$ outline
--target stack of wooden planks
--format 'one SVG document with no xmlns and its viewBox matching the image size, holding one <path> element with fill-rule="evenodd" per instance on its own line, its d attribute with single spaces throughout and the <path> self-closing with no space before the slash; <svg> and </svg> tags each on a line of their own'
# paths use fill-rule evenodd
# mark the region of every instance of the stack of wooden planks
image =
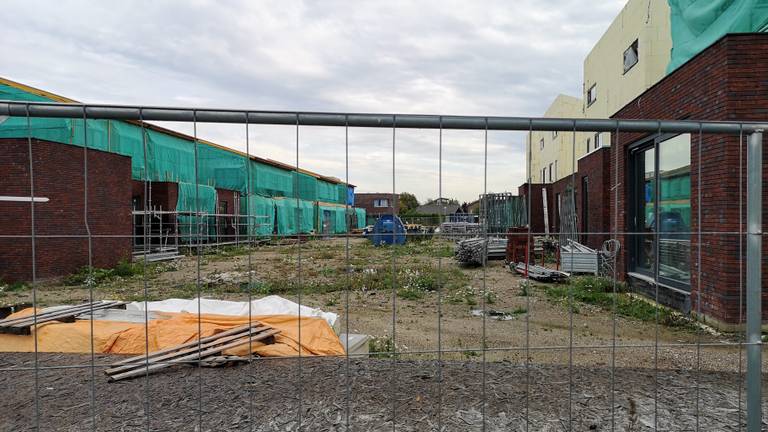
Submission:
<svg viewBox="0 0 768 432">
<path fill-rule="evenodd" d="M 144 355 L 132 357 L 113 364 L 105 372 L 109 377 L 110 381 L 114 381 L 141 376 L 175 365 L 187 363 L 200 364 L 208 366 L 219 364 L 223 361 L 231 361 L 233 358 L 222 355 L 224 351 L 245 345 L 251 342 L 274 343 L 274 337 L 280 331 L 258 322 L 251 323 L 236 327 L 199 340 L 195 340 L 176 346 Z"/>
<path fill-rule="evenodd" d="M 44 310 L 28 316 L 2 320 L 0 322 L 0 333 L 5 333 L 25 335 L 31 334 L 31 327 L 36 324 L 40 324 L 52 321 L 67 322 L 73 322 L 77 316 L 97 310 L 124 306 L 127 302 L 115 301 L 97 301 L 99 302 L 87 303 L 60 308 Z"/>
</svg>

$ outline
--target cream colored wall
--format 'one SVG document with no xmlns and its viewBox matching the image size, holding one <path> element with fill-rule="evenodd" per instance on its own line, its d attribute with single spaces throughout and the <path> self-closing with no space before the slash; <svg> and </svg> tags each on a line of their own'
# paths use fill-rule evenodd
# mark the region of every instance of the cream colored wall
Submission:
<svg viewBox="0 0 768 432">
<path fill-rule="evenodd" d="M 574 161 L 574 151 L 573 132 L 558 132 L 555 137 L 551 131 L 536 131 L 531 134 L 533 146 L 531 150 L 531 174 L 533 183 L 542 183 L 542 168 L 547 167 L 547 175 L 543 182 L 549 183 L 550 163 L 554 172 L 551 181 L 556 181 L 572 173 Z M 583 118 L 583 104 L 581 99 L 571 96 L 559 94 L 547 110 L 543 117 L 552 118 Z M 576 133 L 576 160 L 586 152 L 583 145 L 579 146 L 579 142 L 584 140 L 590 134 Z M 542 138 L 544 142 L 544 149 L 540 150 Z M 557 162 L 557 168 L 555 171 L 555 162 Z"/>
<path fill-rule="evenodd" d="M 559 94 L 545 113 L 545 117 L 591 118 L 608 118 L 628 103 L 664 77 L 672 46 L 670 28 L 670 10 L 666 0 L 629 0 L 625 6 L 587 56 L 584 62 L 582 99 Z M 553 177 L 553 182 L 571 174 L 573 167 L 573 133 L 561 132 L 553 140 L 551 132 L 533 132 L 531 153 L 531 174 L 533 183 L 541 183 L 541 169 L 557 162 L 557 178 Z M 595 133 L 576 133 L 576 160 L 594 150 Z M 638 39 L 638 62 L 625 74 L 623 68 L 623 52 Z M 587 90 L 596 83 L 597 99 L 587 107 Z M 602 133 L 600 137 L 601 146 L 610 146 L 610 133 Z M 545 140 L 544 151 L 539 150 L 541 137 Z M 548 174 L 545 183 L 549 182 Z"/>
<path fill-rule="evenodd" d="M 672 46 L 670 24 L 670 10 L 666 0 L 629 0 L 584 61 L 584 83 L 583 87 L 584 113 L 585 118 L 608 118 L 628 103 L 664 77 Z M 625 73 L 623 69 L 623 53 L 636 39 L 638 43 L 638 63 Z M 596 101 L 587 106 L 587 91 L 596 83 L 597 95 Z M 604 145 L 610 145 L 610 134 L 606 133 L 601 138 Z"/>
</svg>

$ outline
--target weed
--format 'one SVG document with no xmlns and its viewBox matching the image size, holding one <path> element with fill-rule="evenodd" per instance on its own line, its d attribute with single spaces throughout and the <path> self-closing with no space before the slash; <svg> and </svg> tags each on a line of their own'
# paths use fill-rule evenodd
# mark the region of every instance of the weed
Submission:
<svg viewBox="0 0 768 432">
<path fill-rule="evenodd" d="M 524 280 L 519 283 L 520 292 L 519 290 L 519 295 L 525 297 L 529 296 L 532 288 L 532 284 L 528 280 Z"/>
<path fill-rule="evenodd" d="M 615 306 L 616 313 L 621 316 L 648 322 L 655 322 L 658 313 L 659 323 L 669 326 L 688 328 L 692 327 L 689 319 L 661 305 L 655 305 L 627 294 L 625 285 L 616 281 L 616 290 L 614 294 L 614 282 L 606 278 L 590 276 L 573 278 L 569 286 L 552 286 L 547 288 L 546 294 L 551 300 L 567 301 L 571 295 L 575 303 L 572 305 L 574 313 L 579 313 L 577 303 L 594 305 L 608 311 L 613 311 Z"/>
<path fill-rule="evenodd" d="M 527 313 L 527 309 L 524 307 L 516 307 L 512 312 L 513 315 L 518 315 Z"/>
<path fill-rule="evenodd" d="M 494 304 L 496 301 L 496 295 L 493 291 L 488 288 L 486 288 L 485 295 L 485 303 L 488 304 Z"/>
<path fill-rule="evenodd" d="M 383 336 L 379 337 L 372 337 L 369 341 L 369 349 L 370 357 L 375 358 L 391 358 L 394 356 L 395 348 L 394 342 L 392 338 L 388 336 Z"/>
</svg>

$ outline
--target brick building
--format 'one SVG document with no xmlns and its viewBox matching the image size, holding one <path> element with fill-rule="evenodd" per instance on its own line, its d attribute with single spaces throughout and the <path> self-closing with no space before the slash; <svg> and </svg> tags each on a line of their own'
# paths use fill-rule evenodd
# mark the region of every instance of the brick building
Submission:
<svg viewBox="0 0 768 432">
<path fill-rule="evenodd" d="M 396 195 L 393 203 L 393 193 L 355 193 L 354 200 L 354 206 L 356 207 L 365 209 L 369 223 L 373 223 L 379 216 L 386 215 L 397 214 L 397 197 Z"/>
<path fill-rule="evenodd" d="M 700 312 L 706 319 L 722 325 L 736 324 L 742 314 L 739 310 L 741 261 L 745 250 L 741 249 L 738 235 L 728 234 L 740 231 L 740 195 L 745 205 L 745 170 L 740 170 L 740 163 L 746 164 L 746 148 L 740 148 L 739 136 L 703 134 L 690 134 L 672 135 L 620 133 L 615 139 L 610 160 L 612 174 L 619 178 L 618 199 L 615 203 L 609 195 L 602 200 L 618 208 L 617 225 L 611 220 L 611 230 L 644 233 L 636 236 L 619 236 L 623 246 L 619 265 L 632 289 L 655 296 L 652 276 L 656 272 L 654 250 L 658 249 L 659 296 L 661 302 L 688 312 Z M 767 33 L 726 35 L 622 108 L 614 117 L 624 119 L 645 118 L 674 120 L 743 121 L 767 121 L 768 113 L 768 35 Z M 659 223 L 653 221 L 653 205 L 658 205 Z M 764 295 L 764 318 L 768 316 L 768 296 Z M 700 245 L 697 236 L 684 233 L 703 231 Z M 697 268 L 699 245 L 701 249 L 701 267 Z M 764 165 L 764 176 L 768 176 L 768 171 Z"/>
<path fill-rule="evenodd" d="M 93 265 L 97 267 L 113 267 L 122 259 L 130 259 L 132 226 L 128 204 L 131 200 L 131 168 L 131 161 L 129 157 L 96 150 L 87 150 L 87 183 L 88 205 L 86 214 L 84 169 L 85 153 L 84 148 L 34 139 L 32 143 L 32 171 L 34 183 L 34 217 L 36 272 L 38 278 L 46 278 L 71 273 L 88 263 L 88 234 L 90 229 Z M 0 238 L 0 278 L 5 281 L 24 281 L 32 279 L 32 229 L 29 149 L 27 139 L 3 139 L 0 153 L 0 169 L 3 173 L 0 183 L 0 194 L 18 201 L 4 201 L 0 215 L 0 236 L 24 236 L 19 238 L 7 237 Z"/>
</svg>

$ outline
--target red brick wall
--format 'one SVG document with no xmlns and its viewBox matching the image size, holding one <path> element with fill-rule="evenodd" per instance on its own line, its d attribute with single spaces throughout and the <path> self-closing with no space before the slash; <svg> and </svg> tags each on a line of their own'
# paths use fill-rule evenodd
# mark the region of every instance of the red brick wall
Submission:
<svg viewBox="0 0 768 432">
<path fill-rule="evenodd" d="M 374 216 L 378 216 L 386 214 L 393 214 L 393 197 L 392 193 L 355 193 L 355 202 L 354 206 L 356 207 L 365 209 L 367 217 Z M 389 207 L 374 207 L 374 200 L 378 199 L 387 199 L 389 203 Z"/>
<path fill-rule="evenodd" d="M 84 209 L 85 198 L 84 163 L 84 148 L 33 139 L 32 146 L 35 196 L 49 198 L 48 202 L 35 204 L 36 254 L 36 277 L 42 279 L 69 274 L 88 264 L 88 245 Z M 130 258 L 131 250 L 131 182 L 131 158 L 95 150 L 88 150 L 88 222 L 92 238 L 92 251 L 93 265 L 97 267 L 113 267 L 120 259 Z M 30 196 L 29 152 L 27 139 L 0 139 L 0 195 Z M 32 279 L 32 243 L 30 238 L 0 238 L 0 278 L 6 281 L 27 281 Z M 0 218 L 0 235 L 31 235 L 31 203 L 4 203 Z M 105 235 L 125 236 L 116 238 L 100 237 Z M 74 235 L 82 237 L 61 237 Z"/>
<path fill-rule="evenodd" d="M 611 213 L 610 206 L 604 203 L 610 202 L 610 148 L 601 148 L 581 158 L 578 162 L 578 172 L 576 178 L 577 197 L 576 202 L 579 228 L 583 234 L 581 241 L 586 245 L 594 249 L 600 249 L 604 241 L 611 236 L 606 234 L 610 229 L 609 221 Z M 583 190 L 583 179 L 586 175 L 588 179 L 588 217 L 587 226 L 584 225 L 582 204 Z M 608 197 L 607 199 L 601 197 Z"/>
<path fill-rule="evenodd" d="M 765 54 L 768 50 L 768 34 L 727 35 L 651 88 L 619 111 L 614 117 L 627 119 L 638 118 L 652 119 L 755 120 L 765 121 L 768 117 L 768 64 L 765 60 Z M 703 135 L 700 147 L 697 134 L 693 134 L 691 148 L 691 185 L 692 231 L 700 229 L 705 232 L 733 232 L 739 230 L 739 161 L 745 162 L 746 148 L 741 156 L 738 137 L 721 135 Z M 696 235 L 692 237 L 691 258 L 692 268 L 690 306 L 694 312 L 700 307 L 703 314 L 727 323 L 737 323 L 739 317 L 740 273 L 741 251 L 737 235 L 714 234 L 701 236 L 701 269 L 696 267 L 698 246 Z M 618 204 L 618 226 L 610 225 L 622 233 L 628 228 L 627 200 L 629 181 L 627 174 L 628 147 L 647 135 L 632 133 L 620 133 L 612 138 L 611 179 L 615 172 L 620 180 Z M 627 269 L 627 239 L 622 237 L 622 252 L 619 268 Z M 768 318 L 768 295 L 763 294 L 764 319 Z M 768 175 L 768 165 L 764 165 L 764 176 Z M 698 220 L 699 205 L 703 219 Z M 744 192 L 746 188 L 742 175 L 741 182 Z M 697 270 L 701 270 L 701 281 L 697 276 Z M 699 165 L 699 148 L 701 149 L 701 165 Z M 768 253 L 766 244 L 763 254 Z"/>
<path fill-rule="evenodd" d="M 148 192 L 151 197 L 151 202 L 150 206 L 155 205 L 158 209 L 162 208 L 163 211 L 175 211 L 178 199 L 178 184 L 174 182 L 149 182 L 146 187 Z M 145 186 L 145 182 L 137 180 L 132 180 L 132 197 L 139 197 L 139 205 L 138 209 L 141 209 L 145 200 L 144 196 Z"/>
<path fill-rule="evenodd" d="M 548 220 L 551 233 L 554 228 L 553 222 L 554 206 L 553 208 L 554 198 L 552 191 L 552 185 L 546 184 L 533 184 L 529 185 L 526 183 L 518 187 L 518 195 L 527 197 L 530 188 L 531 196 L 529 201 L 530 205 L 531 231 L 534 235 L 543 235 L 545 231 L 544 210 L 542 190 L 547 188 L 547 196 Z"/>
</svg>

